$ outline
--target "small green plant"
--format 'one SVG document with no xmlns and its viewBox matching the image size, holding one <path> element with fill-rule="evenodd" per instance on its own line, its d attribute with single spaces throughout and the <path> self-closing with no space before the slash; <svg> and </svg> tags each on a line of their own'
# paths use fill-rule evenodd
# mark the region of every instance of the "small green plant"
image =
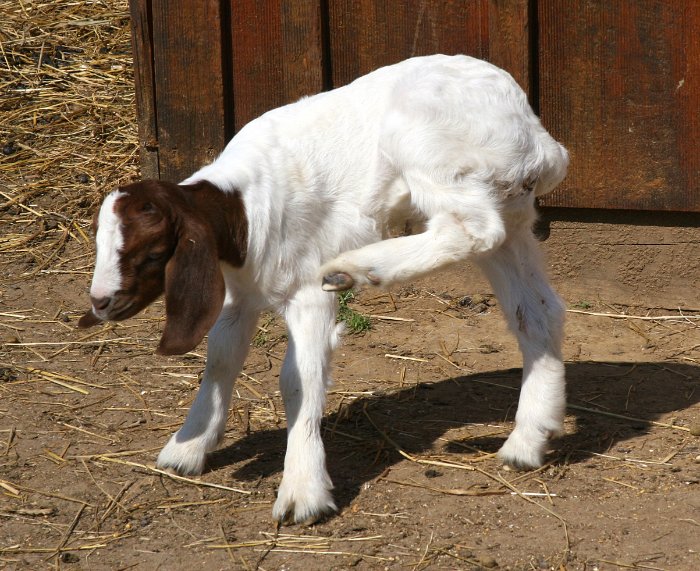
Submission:
<svg viewBox="0 0 700 571">
<path fill-rule="evenodd" d="M 263 320 L 263 323 L 259 325 L 255 334 L 252 341 L 252 345 L 259 348 L 265 346 L 269 343 L 271 335 L 270 334 L 270 327 L 274 324 L 275 320 L 275 315 L 266 315 Z"/>
<path fill-rule="evenodd" d="M 578 309 L 587 310 L 592 308 L 593 304 L 590 302 L 583 300 L 582 300 L 572 305 L 574 308 Z"/>
<path fill-rule="evenodd" d="M 361 314 L 348 306 L 349 302 L 354 299 L 354 292 L 351 290 L 338 294 L 339 307 L 338 316 L 338 321 L 344 322 L 350 333 L 356 334 L 368 331 L 371 327 L 371 321 L 369 317 Z"/>
</svg>

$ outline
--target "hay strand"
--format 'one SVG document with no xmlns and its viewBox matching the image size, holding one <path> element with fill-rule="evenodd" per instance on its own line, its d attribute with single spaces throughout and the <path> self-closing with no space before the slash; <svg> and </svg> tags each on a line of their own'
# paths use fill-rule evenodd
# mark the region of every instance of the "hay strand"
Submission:
<svg viewBox="0 0 700 571">
<path fill-rule="evenodd" d="M 164 476 L 173 480 L 201 487 L 207 487 L 234 492 L 241 494 L 248 495 L 253 493 L 250 491 L 244 490 L 210 482 L 203 481 L 185 477 L 173 473 L 140 463 L 122 460 L 114 457 L 105 456 L 94 458 L 104 461 L 135 467 Z"/>
</svg>

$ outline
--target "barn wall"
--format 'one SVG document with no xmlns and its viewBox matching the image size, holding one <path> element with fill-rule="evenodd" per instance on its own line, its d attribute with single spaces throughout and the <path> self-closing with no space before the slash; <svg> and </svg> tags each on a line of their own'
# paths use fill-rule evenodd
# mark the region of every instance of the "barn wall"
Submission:
<svg viewBox="0 0 700 571">
<path fill-rule="evenodd" d="M 509 71 L 525 90 L 546 127 L 569 148 L 573 160 L 569 178 L 542 204 L 557 207 L 657 211 L 700 212 L 700 34 L 700 4 L 694 0 L 625 0 L 610 3 L 603 0 L 446 0 L 440 3 L 411 0 L 310 0 L 301 2 L 238 0 L 131 0 L 142 164 L 144 175 L 178 181 L 212 159 L 240 127 L 269 109 L 308 95 L 346 84 L 364 73 L 411 56 L 434 53 L 465 53 L 491 61 Z"/>
</svg>

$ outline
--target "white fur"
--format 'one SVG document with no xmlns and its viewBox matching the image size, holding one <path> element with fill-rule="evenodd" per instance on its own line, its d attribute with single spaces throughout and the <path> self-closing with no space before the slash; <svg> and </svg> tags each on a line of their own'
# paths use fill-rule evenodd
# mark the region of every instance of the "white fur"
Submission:
<svg viewBox="0 0 700 571">
<path fill-rule="evenodd" d="M 116 201 L 122 194 L 118 190 L 109 194 L 105 199 L 99 213 L 96 237 L 96 262 L 90 292 L 91 297 L 96 299 L 113 297 L 115 292 L 120 289 L 122 282 L 119 265 L 119 254 L 124 242 L 120 221 L 114 209 Z M 93 312 L 99 317 L 105 313 L 93 308 Z"/>
<path fill-rule="evenodd" d="M 250 340 L 255 330 L 258 313 L 244 304 L 235 303 L 228 297 L 219 319 L 209 333 L 207 362 L 201 385 L 183 426 L 170 440 L 160 453 L 157 462 L 159 466 L 170 468 L 181 474 L 197 475 L 203 472 L 206 453 L 215 449 L 223 437 L 233 388 L 233 381 L 238 376 L 248 352 Z"/>
<path fill-rule="evenodd" d="M 549 436 L 561 430 L 564 411 L 564 374 L 560 351 L 563 306 L 547 282 L 532 233 L 535 197 L 551 190 L 565 177 L 568 153 L 542 127 L 519 87 L 508 74 L 485 62 L 463 56 L 436 56 L 412 59 L 371 73 L 347 86 L 272 111 L 243 127 L 219 157 L 183 182 L 207 180 L 226 192 L 236 190 L 242 194 L 249 225 L 248 254 L 242 269 L 222 265 L 228 296 L 219 321 L 210 332 L 208 359 L 202 385 L 184 425 L 160 453 L 158 465 L 193 474 L 202 472 L 206 455 L 222 438 L 233 382 L 241 369 L 259 311 L 271 306 L 286 318 L 290 340 L 280 379 L 288 420 L 288 443 L 284 474 L 273 512 L 277 520 L 311 521 L 334 507 L 320 432 L 326 389 L 330 383 L 331 353 L 336 343 L 335 294 L 321 290 L 321 275 L 347 273 L 357 285 L 377 283 L 386 288 L 472 257 L 482 266 L 498 295 L 524 356 L 524 377 L 515 429 L 499 453 L 507 463 L 528 467 L 541 465 Z M 410 224 L 426 230 L 414 235 L 391 237 L 394 230 Z M 110 283 L 109 261 L 99 263 L 102 279 Z"/>
</svg>

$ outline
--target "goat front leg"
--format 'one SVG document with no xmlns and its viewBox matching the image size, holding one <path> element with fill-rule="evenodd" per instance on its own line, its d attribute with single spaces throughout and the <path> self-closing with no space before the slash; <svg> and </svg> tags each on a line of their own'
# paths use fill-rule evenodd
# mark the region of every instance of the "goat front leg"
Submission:
<svg viewBox="0 0 700 571">
<path fill-rule="evenodd" d="M 393 284 L 412 280 L 474 255 L 492 250 L 500 244 L 504 237 L 503 222 L 496 211 L 486 210 L 468 215 L 446 212 L 438 214 L 430 220 L 426 231 L 419 234 L 389 239 L 374 243 L 359 249 L 345 252 L 321 268 L 322 286 L 325 291 L 340 291 L 363 285 L 387 287 Z"/>
<path fill-rule="evenodd" d="M 505 244 L 492 255 L 479 260 L 479 264 L 489 279 L 500 302 L 511 329 L 516 334 L 523 357 L 523 379 L 515 421 L 515 428 L 499 451 L 499 455 L 506 465 L 521 469 L 535 468 L 542 465 L 550 437 L 562 434 L 566 403 L 565 372 L 561 354 L 564 314 L 564 304 L 549 285 L 540 257 L 539 248 L 528 226 L 510 236 Z"/>
<path fill-rule="evenodd" d="M 313 523 L 325 514 L 334 511 L 336 507 L 331 494 L 332 483 L 325 466 L 325 453 L 320 431 L 327 387 L 330 383 L 330 368 L 332 352 L 338 340 L 338 327 L 335 322 L 336 310 L 336 300 L 334 295 L 326 293 L 315 287 L 307 286 L 298 292 L 285 308 L 285 315 L 288 329 L 288 347 L 280 376 L 280 385 L 286 411 L 288 435 L 283 477 L 273 509 L 273 517 L 279 522 Z"/>
<path fill-rule="evenodd" d="M 206 365 L 201 384 L 183 426 L 174 434 L 158 456 L 157 464 L 159 468 L 171 470 L 181 475 L 198 475 L 203 472 L 207 453 L 215 449 L 223 438 L 234 382 L 241 370 L 247 354 L 259 313 L 251 309 L 235 305 L 225 305 L 217 321 L 209 333 Z"/>
</svg>

